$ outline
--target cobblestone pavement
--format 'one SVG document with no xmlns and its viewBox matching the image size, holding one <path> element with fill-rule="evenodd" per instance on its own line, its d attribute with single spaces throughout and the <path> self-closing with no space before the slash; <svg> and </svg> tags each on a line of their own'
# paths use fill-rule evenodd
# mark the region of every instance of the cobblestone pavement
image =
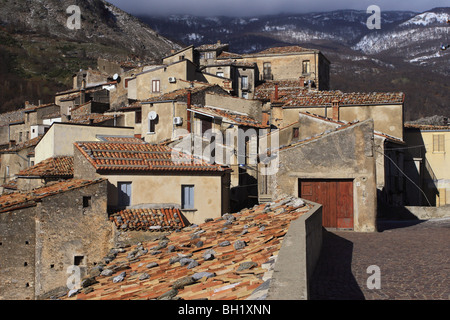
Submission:
<svg viewBox="0 0 450 320">
<path fill-rule="evenodd" d="M 378 228 L 378 232 L 370 233 L 363 233 L 348 231 L 324 231 L 324 238 L 321 256 L 312 279 L 310 296 L 312 300 L 348 299 L 357 300 L 365 299 L 370 300 L 386 299 L 391 300 L 450 300 L 450 218 L 414 222 L 410 221 L 398 222 L 400 221 L 382 222 Z M 367 285 L 368 277 L 372 279 L 373 271 L 368 273 L 367 268 L 373 265 L 379 266 L 381 289 L 369 289 Z"/>
</svg>

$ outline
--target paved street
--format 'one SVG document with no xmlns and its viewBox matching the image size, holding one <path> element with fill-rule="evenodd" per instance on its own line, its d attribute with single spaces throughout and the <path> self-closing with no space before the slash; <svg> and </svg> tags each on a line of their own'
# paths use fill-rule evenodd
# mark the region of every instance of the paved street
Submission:
<svg viewBox="0 0 450 320">
<path fill-rule="evenodd" d="M 346 231 L 328 231 L 324 232 L 323 250 L 313 277 L 311 288 L 311 299 L 316 300 L 344 299 L 371 300 L 385 299 L 420 300 L 450 300 L 450 219 L 437 219 L 428 221 L 406 222 L 384 222 L 380 224 L 376 233 L 361 233 Z M 380 271 L 380 289 L 368 289 L 367 281 L 374 273 L 367 273 L 367 268 L 372 265 L 378 266 Z"/>
</svg>

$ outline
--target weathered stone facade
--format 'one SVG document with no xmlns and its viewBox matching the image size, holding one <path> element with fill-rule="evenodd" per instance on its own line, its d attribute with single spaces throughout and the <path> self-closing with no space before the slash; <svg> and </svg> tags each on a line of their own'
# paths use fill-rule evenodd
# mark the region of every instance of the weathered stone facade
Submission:
<svg viewBox="0 0 450 320">
<path fill-rule="evenodd" d="M 0 299 L 38 299 L 48 297 L 53 293 L 62 290 L 67 290 L 67 281 L 71 274 L 67 272 L 70 266 L 80 267 L 80 281 L 89 268 L 93 267 L 105 257 L 113 244 L 113 228 L 107 217 L 107 204 L 106 181 L 100 179 L 99 182 L 53 195 L 42 199 L 38 202 L 30 203 L 27 208 L 0 213 L 0 254 L 2 258 L 0 265 Z"/>
</svg>

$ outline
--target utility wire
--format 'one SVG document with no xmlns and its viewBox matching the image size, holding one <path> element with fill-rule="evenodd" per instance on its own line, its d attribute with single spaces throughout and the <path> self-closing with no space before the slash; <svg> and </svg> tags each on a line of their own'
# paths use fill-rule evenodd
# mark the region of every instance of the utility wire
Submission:
<svg viewBox="0 0 450 320">
<path fill-rule="evenodd" d="M 375 151 L 383 155 L 390 160 L 399 171 L 415 186 L 419 189 L 424 196 L 428 203 L 430 207 L 432 206 L 426 195 L 422 189 L 418 186 L 417 185 L 409 176 L 405 174 L 391 158 L 382 152 L 381 152 L 377 150 Z"/>
</svg>

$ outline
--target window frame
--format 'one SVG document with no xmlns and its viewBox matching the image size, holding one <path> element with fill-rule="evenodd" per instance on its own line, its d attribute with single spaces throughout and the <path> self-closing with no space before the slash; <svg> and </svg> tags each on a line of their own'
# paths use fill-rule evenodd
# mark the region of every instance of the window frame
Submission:
<svg viewBox="0 0 450 320">
<path fill-rule="evenodd" d="M 160 93 L 161 91 L 160 84 L 161 84 L 159 79 L 156 79 L 152 80 L 152 93 Z"/>
<path fill-rule="evenodd" d="M 181 209 L 184 210 L 195 210 L 195 185 L 189 184 L 185 185 L 181 185 Z M 186 190 L 188 190 L 188 199 L 186 199 Z"/>
</svg>

